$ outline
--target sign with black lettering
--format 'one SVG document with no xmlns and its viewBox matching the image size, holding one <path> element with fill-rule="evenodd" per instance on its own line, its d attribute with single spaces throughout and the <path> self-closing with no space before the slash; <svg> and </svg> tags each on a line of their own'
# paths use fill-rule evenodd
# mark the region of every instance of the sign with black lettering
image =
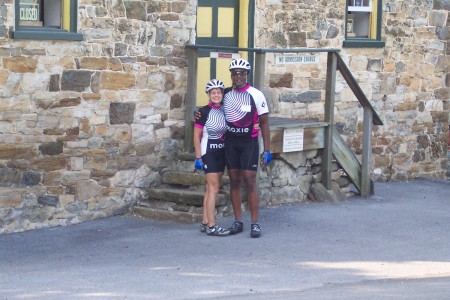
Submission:
<svg viewBox="0 0 450 300">
<path fill-rule="evenodd" d="M 312 64 L 318 63 L 318 56 L 311 55 L 303 56 L 296 56 L 290 55 L 288 56 L 276 56 L 276 64 L 309 64 L 314 63 Z"/>
<path fill-rule="evenodd" d="M 304 133 L 304 129 L 302 128 L 298 128 L 294 129 L 285 129 L 283 133 L 283 152 L 287 152 L 302 151 L 303 149 Z"/>
</svg>

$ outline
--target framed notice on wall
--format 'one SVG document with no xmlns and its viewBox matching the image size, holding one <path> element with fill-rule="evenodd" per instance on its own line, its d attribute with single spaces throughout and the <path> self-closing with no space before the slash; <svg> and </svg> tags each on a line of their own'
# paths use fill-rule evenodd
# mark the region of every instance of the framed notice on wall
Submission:
<svg viewBox="0 0 450 300">
<path fill-rule="evenodd" d="M 283 133 L 283 152 L 289 152 L 302 151 L 303 149 L 304 133 L 304 129 L 302 128 L 297 128 L 293 129 L 285 129 Z"/>
</svg>

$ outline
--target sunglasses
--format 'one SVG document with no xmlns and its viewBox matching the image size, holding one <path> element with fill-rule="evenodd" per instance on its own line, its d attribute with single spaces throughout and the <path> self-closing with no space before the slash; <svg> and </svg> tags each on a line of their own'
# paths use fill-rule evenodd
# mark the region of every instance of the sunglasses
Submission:
<svg viewBox="0 0 450 300">
<path fill-rule="evenodd" d="M 247 71 L 232 71 L 231 74 L 233 76 L 246 76 L 248 74 Z"/>
</svg>

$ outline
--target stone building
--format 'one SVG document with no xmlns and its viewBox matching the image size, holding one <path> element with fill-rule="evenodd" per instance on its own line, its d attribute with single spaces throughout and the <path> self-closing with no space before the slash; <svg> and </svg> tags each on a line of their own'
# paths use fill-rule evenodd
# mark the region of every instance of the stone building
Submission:
<svg viewBox="0 0 450 300">
<path fill-rule="evenodd" d="M 71 224 L 122 213 L 144 196 L 144 189 L 161 183 L 161 172 L 177 160 L 178 153 L 183 151 L 188 64 L 185 45 L 198 43 L 197 20 L 198 5 L 207 0 L 98 1 L 94 0 L 0 0 L 0 233 Z M 373 134 L 373 180 L 405 180 L 421 177 L 444 179 L 448 161 L 447 157 L 450 84 L 449 2 L 445 0 L 424 1 L 340 0 L 315 1 L 303 0 L 241 0 L 239 26 L 250 35 L 236 46 L 243 47 L 291 49 L 296 48 L 337 48 L 385 125 L 375 126 Z M 272 116 L 320 119 L 323 114 L 325 76 L 323 55 L 318 56 L 320 63 L 279 65 L 275 54 L 267 56 L 265 85 L 272 101 Z M 342 134 L 358 155 L 361 150 L 361 112 L 355 99 L 342 77 L 337 76 L 335 120 Z"/>
</svg>

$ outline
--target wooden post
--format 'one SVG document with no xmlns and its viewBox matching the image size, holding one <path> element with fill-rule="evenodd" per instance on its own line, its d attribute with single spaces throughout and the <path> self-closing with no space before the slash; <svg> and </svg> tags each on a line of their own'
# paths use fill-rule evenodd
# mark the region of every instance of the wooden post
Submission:
<svg viewBox="0 0 450 300">
<path fill-rule="evenodd" d="M 322 183 L 326 189 L 331 190 L 332 150 L 333 139 L 332 141 L 334 122 L 334 105 L 335 95 L 336 73 L 337 58 L 335 53 L 331 52 L 328 52 L 327 63 L 326 88 L 325 100 L 324 117 L 324 121 L 328 123 L 328 125 L 325 129 L 324 144 L 322 159 Z"/>
<path fill-rule="evenodd" d="M 260 90 L 261 91 L 263 91 L 264 86 L 265 74 L 265 52 L 259 52 L 255 53 L 255 64 L 253 69 L 254 81 L 254 87 Z"/>
<path fill-rule="evenodd" d="M 197 62 L 198 58 L 198 49 L 194 48 L 189 48 L 185 50 L 187 51 L 188 65 L 187 88 L 185 99 L 185 133 L 184 150 L 189 153 L 194 152 L 193 139 L 193 113 L 195 109 L 196 105 L 197 85 L 197 70 L 198 66 Z"/>
<path fill-rule="evenodd" d="M 370 196 L 371 192 L 370 176 L 371 156 L 371 151 L 372 129 L 373 115 L 372 110 L 368 107 L 364 107 L 363 128 L 362 158 L 361 181 L 361 196 L 366 197 Z"/>
<path fill-rule="evenodd" d="M 265 52 L 258 52 L 256 53 L 255 54 L 255 59 L 253 71 L 254 87 L 258 89 L 263 93 L 265 76 Z M 259 187 L 260 179 L 260 169 L 261 171 L 260 162 L 260 158 L 259 156 L 258 161 L 257 177 L 257 187 Z M 260 133 L 258 136 L 258 141 L 259 145 L 262 145 L 262 136 Z M 263 149 L 264 151 L 264 148 L 260 146 L 260 152 L 261 154 Z M 269 103 L 267 103 L 269 106 L 270 107 Z"/>
</svg>

